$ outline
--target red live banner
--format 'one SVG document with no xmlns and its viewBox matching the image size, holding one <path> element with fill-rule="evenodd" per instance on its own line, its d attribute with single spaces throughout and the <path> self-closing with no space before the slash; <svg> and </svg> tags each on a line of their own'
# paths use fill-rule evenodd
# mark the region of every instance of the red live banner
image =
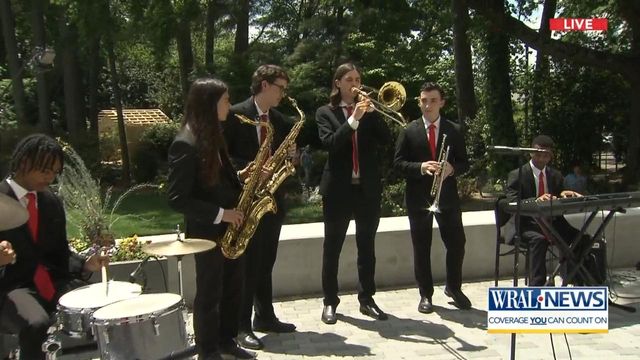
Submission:
<svg viewBox="0 0 640 360">
<path fill-rule="evenodd" d="M 551 18 L 550 21 L 550 30 L 557 31 L 606 31 L 608 27 L 608 19 L 604 18 Z"/>
</svg>

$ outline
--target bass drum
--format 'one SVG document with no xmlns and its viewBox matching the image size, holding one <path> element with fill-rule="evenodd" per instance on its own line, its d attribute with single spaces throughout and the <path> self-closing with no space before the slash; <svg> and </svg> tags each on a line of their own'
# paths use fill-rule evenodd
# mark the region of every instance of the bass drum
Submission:
<svg viewBox="0 0 640 360">
<path fill-rule="evenodd" d="M 140 285 L 126 282 L 116 281 L 109 281 L 106 287 L 104 283 L 96 283 L 81 287 L 64 294 L 59 300 L 57 308 L 58 310 L 57 319 L 61 329 L 65 334 L 75 338 L 93 338 L 91 330 L 91 317 L 94 312 L 100 308 L 113 303 L 139 296 L 142 290 Z"/>
<path fill-rule="evenodd" d="M 138 297 L 108 305 L 94 312 L 93 317 L 93 325 L 94 331 L 101 355 L 101 359 L 158 359 L 177 351 L 186 349 L 188 345 L 187 335 L 183 312 L 185 308 L 181 296 L 176 294 L 162 293 L 160 294 L 143 294 Z"/>
</svg>

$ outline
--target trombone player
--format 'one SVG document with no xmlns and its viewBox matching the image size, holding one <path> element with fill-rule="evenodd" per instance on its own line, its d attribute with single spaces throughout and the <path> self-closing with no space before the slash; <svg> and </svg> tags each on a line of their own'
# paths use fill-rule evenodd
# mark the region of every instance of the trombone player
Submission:
<svg viewBox="0 0 640 360">
<path fill-rule="evenodd" d="M 382 187 L 379 164 L 382 151 L 379 145 L 388 144 L 392 140 L 389 129 L 385 122 L 371 107 L 371 101 L 367 99 L 358 100 L 354 88 L 360 88 L 361 78 L 359 69 L 353 63 L 344 63 L 337 68 L 332 81 L 332 89 L 328 104 L 319 108 L 316 113 L 319 136 L 323 146 L 328 152 L 328 159 L 324 168 L 320 185 L 323 209 L 325 235 L 323 244 L 322 285 L 324 296 L 321 320 L 327 324 L 336 324 L 336 309 L 340 301 L 338 295 L 338 268 L 340 255 L 350 220 L 354 218 L 356 225 L 357 265 L 358 269 L 359 285 L 358 297 L 361 313 L 377 320 L 386 320 L 387 316 L 374 301 L 373 297 L 376 291 L 375 280 L 375 250 L 374 241 L 379 222 Z"/>
<path fill-rule="evenodd" d="M 464 249 L 466 241 L 461 216 L 456 177 L 467 171 L 469 166 L 464 139 L 458 124 L 441 117 L 440 110 L 445 104 L 444 92 L 440 86 L 434 83 L 428 82 L 422 85 L 418 100 L 422 116 L 408 124 L 398 137 L 394 160 L 394 168 L 406 179 L 405 202 L 407 207 L 414 253 L 414 271 L 421 298 L 418 305 L 418 311 L 422 313 L 433 313 L 433 304 L 432 299 L 434 291 L 430 255 L 431 251 L 433 219 L 435 215 L 446 250 L 446 280 L 445 295 L 451 297 L 459 309 L 471 309 L 471 302 L 461 290 Z M 429 209 L 438 198 L 439 203 L 435 212 Z M 447 158 L 442 154 L 449 154 Z"/>
</svg>

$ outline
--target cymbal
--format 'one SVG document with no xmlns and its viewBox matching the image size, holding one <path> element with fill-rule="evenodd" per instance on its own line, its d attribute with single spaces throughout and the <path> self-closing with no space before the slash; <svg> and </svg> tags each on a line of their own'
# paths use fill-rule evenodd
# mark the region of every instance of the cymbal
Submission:
<svg viewBox="0 0 640 360">
<path fill-rule="evenodd" d="M 147 253 L 158 256 L 177 256 L 198 253 L 212 249 L 216 247 L 216 243 L 212 240 L 189 238 L 180 241 L 176 240 L 151 243 L 142 245 L 142 250 Z"/>
<path fill-rule="evenodd" d="M 27 222 L 29 216 L 27 210 L 16 200 L 4 194 L 0 193 L 0 231 L 12 229 L 20 226 Z"/>
</svg>

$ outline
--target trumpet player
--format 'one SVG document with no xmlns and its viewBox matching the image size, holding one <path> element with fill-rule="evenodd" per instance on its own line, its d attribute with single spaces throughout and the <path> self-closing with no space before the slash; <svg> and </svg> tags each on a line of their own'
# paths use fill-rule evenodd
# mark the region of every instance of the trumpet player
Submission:
<svg viewBox="0 0 640 360">
<path fill-rule="evenodd" d="M 440 111 L 445 105 L 444 92 L 440 86 L 427 81 L 421 88 L 418 102 L 423 116 L 411 122 L 400 134 L 396 146 L 394 166 L 406 179 L 405 203 L 407 207 L 414 253 L 414 271 L 421 298 L 418 305 L 418 311 L 422 313 L 433 313 L 433 304 L 432 300 L 434 291 L 430 255 L 431 250 L 433 217 L 435 216 L 446 250 L 446 280 L 445 295 L 452 298 L 456 306 L 461 309 L 468 309 L 472 306 L 470 301 L 461 290 L 462 270 L 466 239 L 461 218 L 460 202 L 458 197 L 456 176 L 468 171 L 469 166 L 464 139 L 459 125 L 442 117 Z M 439 198 L 438 211 L 432 211 L 428 209 Z M 448 159 L 438 155 L 448 153 Z"/>
</svg>

